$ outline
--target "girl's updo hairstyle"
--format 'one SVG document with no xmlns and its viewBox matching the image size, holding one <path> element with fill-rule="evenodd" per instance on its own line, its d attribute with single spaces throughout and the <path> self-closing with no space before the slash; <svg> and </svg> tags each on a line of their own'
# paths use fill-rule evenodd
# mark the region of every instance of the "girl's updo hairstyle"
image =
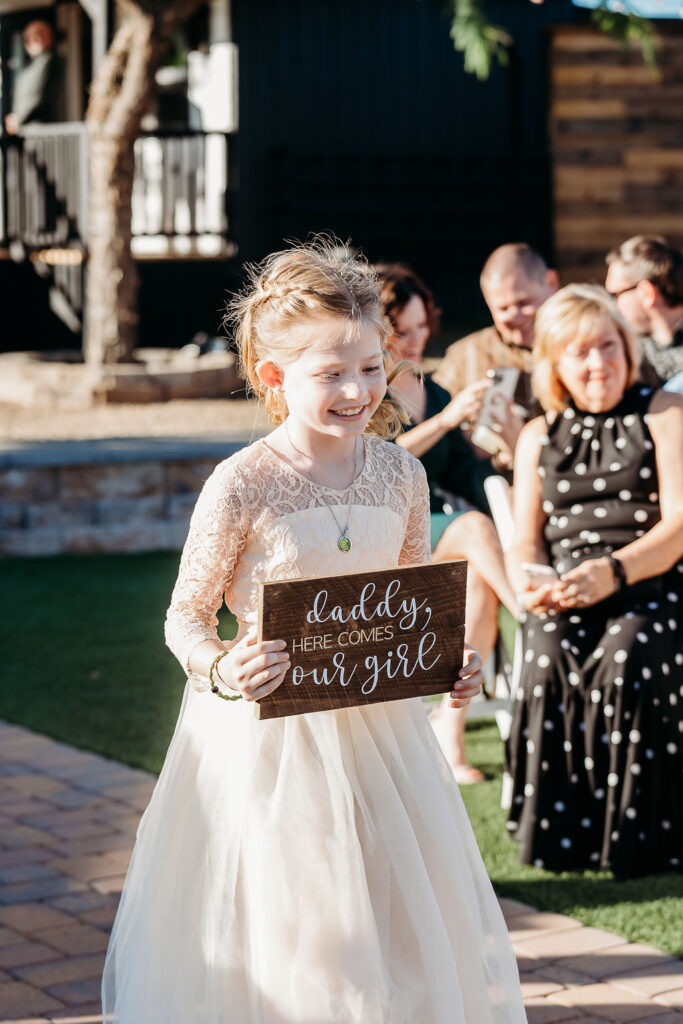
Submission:
<svg viewBox="0 0 683 1024">
<path fill-rule="evenodd" d="M 258 264 L 247 266 L 248 282 L 245 288 L 228 303 L 225 321 L 232 329 L 237 345 L 242 373 L 254 394 L 262 401 L 271 420 L 278 426 L 286 419 L 288 412 L 285 395 L 264 386 L 255 369 L 260 361 L 269 360 L 281 367 L 295 360 L 310 341 L 310 335 L 302 336 L 302 329 L 327 318 L 347 321 L 347 340 L 352 340 L 361 328 L 369 326 L 376 330 L 380 338 L 388 384 L 405 368 L 405 362 L 394 366 L 386 351 L 386 340 L 392 333 L 391 325 L 383 313 L 375 274 L 363 257 L 357 254 L 351 255 L 343 244 L 332 238 L 317 236 L 313 240 L 273 254 Z M 368 431 L 385 438 L 393 438 L 408 421 L 406 414 L 389 390 L 368 425 Z"/>
</svg>

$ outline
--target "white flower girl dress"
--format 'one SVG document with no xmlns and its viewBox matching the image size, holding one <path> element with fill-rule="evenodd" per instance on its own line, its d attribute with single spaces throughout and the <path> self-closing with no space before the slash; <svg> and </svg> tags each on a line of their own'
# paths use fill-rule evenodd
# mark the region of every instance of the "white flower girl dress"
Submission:
<svg viewBox="0 0 683 1024">
<path fill-rule="evenodd" d="M 457 787 L 418 698 L 258 722 L 251 703 L 225 701 L 188 683 L 175 732 L 157 785 L 141 822 L 108 952 L 103 983 L 104 1019 L 119 1024 L 525 1024 L 518 973 L 503 919 L 484 867 Z M 328 506 L 344 516 L 351 493 L 316 486 L 295 471 L 261 440 L 220 464 L 206 483 L 195 510 L 167 620 L 167 641 L 184 666 L 195 644 L 216 635 L 216 612 L 223 598 L 238 618 L 240 636 L 256 621 L 257 582 L 429 561 L 429 510 L 425 475 L 419 463 L 398 446 L 366 436 L 364 466 L 355 483 L 349 532 L 354 547 L 347 553 L 337 549 L 338 531 Z"/>
</svg>

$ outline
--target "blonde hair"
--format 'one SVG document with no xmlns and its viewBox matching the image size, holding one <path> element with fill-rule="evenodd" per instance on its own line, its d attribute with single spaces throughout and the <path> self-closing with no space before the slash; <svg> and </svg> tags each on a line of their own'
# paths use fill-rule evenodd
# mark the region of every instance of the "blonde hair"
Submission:
<svg viewBox="0 0 683 1024">
<path fill-rule="evenodd" d="M 347 340 L 351 340 L 363 326 L 369 326 L 377 330 L 383 350 L 383 359 L 388 385 L 412 363 L 404 362 L 394 365 L 386 350 L 385 341 L 394 331 L 382 310 L 376 275 L 362 255 L 353 254 L 333 237 L 317 236 L 307 243 L 297 243 L 292 248 L 272 254 L 259 264 L 247 266 L 248 285 L 228 303 L 225 320 L 232 327 L 237 344 L 242 372 L 252 391 L 263 403 L 270 418 L 277 426 L 286 420 L 288 411 L 284 395 L 265 386 L 255 370 L 260 361 L 269 360 L 279 366 L 295 360 L 308 343 L 301 338 L 301 328 L 326 317 L 347 321 Z M 395 437 L 409 417 L 389 389 L 368 425 L 368 431 L 384 438 Z"/>
<path fill-rule="evenodd" d="M 668 243 L 664 237 L 655 235 L 638 235 L 632 237 L 608 253 L 606 260 L 608 267 L 616 262 L 622 263 L 634 285 L 643 280 L 651 282 L 659 291 L 667 306 L 671 308 L 683 304 L 683 253 Z"/>
<path fill-rule="evenodd" d="M 601 286 L 585 284 L 571 284 L 559 290 L 540 307 L 535 319 L 535 337 L 532 355 L 534 366 L 532 377 L 533 390 L 545 410 L 563 411 L 569 405 L 569 395 L 557 372 L 557 361 L 565 347 L 572 341 L 583 341 L 593 336 L 607 322 L 614 326 L 622 339 L 628 370 L 626 387 L 630 387 L 638 379 L 641 359 L 637 339 L 619 312 L 615 301 Z"/>
</svg>

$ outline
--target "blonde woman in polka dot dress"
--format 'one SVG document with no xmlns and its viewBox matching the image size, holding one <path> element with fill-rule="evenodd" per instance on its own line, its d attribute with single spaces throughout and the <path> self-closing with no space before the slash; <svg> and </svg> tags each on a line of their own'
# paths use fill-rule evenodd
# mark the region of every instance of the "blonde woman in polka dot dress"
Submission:
<svg viewBox="0 0 683 1024">
<path fill-rule="evenodd" d="M 515 535 L 508 562 L 509 574 L 525 608 L 523 673 L 517 690 L 508 757 L 513 786 L 508 829 L 520 845 L 521 861 L 556 871 L 606 867 L 619 877 L 683 868 L 683 433 L 683 396 L 651 389 L 638 382 L 639 355 L 634 338 L 607 293 L 597 286 L 572 285 L 561 290 L 542 307 L 536 322 L 534 387 L 547 413 L 526 425 L 518 445 L 515 470 Z"/>
</svg>

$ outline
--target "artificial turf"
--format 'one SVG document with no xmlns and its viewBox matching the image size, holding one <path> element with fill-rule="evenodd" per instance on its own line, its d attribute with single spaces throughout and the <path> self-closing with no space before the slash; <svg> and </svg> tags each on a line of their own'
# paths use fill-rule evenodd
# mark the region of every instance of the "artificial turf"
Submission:
<svg viewBox="0 0 683 1024">
<path fill-rule="evenodd" d="M 63 557 L 7 560 L 0 565 L 0 625 L 3 655 L 0 665 L 0 716 L 74 745 L 158 773 L 175 724 L 185 679 L 182 669 L 164 644 L 163 623 L 178 567 L 178 553 L 153 553 L 130 555 L 72 555 Z M 231 621 L 223 621 L 223 636 L 230 636 Z"/>
<path fill-rule="evenodd" d="M 183 671 L 163 643 L 163 622 L 178 566 L 177 552 L 127 555 L 99 555 L 7 560 L 0 565 L 0 716 L 74 745 L 153 771 L 158 771 L 173 730 L 184 685 Z M 683 957 L 683 874 L 664 874 L 617 882 L 605 873 L 551 873 L 519 864 L 499 806 L 502 746 L 493 722 L 479 719 L 468 726 L 468 751 L 471 762 L 484 769 L 488 781 L 461 789 L 486 866 L 498 892 L 543 909 L 569 914 L 585 923 Z M 230 636 L 235 625 L 226 611 L 221 618 L 221 636 Z"/>
</svg>

